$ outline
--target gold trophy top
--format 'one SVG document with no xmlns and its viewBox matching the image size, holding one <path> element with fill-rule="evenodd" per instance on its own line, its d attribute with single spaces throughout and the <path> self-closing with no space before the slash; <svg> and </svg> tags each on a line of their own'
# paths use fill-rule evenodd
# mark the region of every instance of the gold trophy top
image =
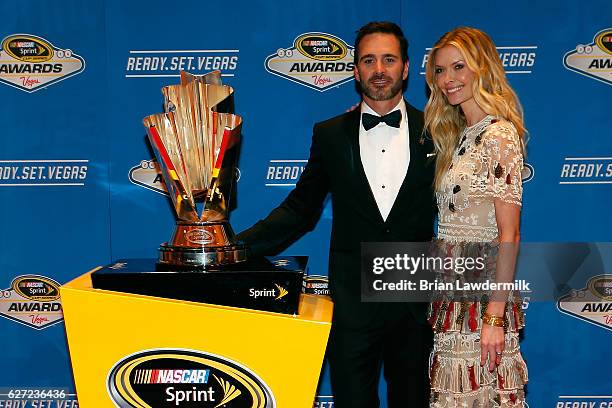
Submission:
<svg viewBox="0 0 612 408">
<path fill-rule="evenodd" d="M 182 71 L 181 76 L 181 83 L 163 87 L 164 103 L 165 112 L 144 117 L 143 122 L 161 168 L 163 177 L 178 218 L 185 221 L 219 221 L 227 218 L 227 199 L 218 187 L 220 174 L 226 167 L 233 167 L 233 162 L 224 167 L 225 153 L 239 141 L 242 118 L 235 114 L 218 112 L 217 108 L 219 104 L 231 97 L 234 91 L 232 87 L 222 84 L 220 71 L 215 71 L 205 75 L 199 76 Z M 200 200 L 205 201 L 200 216 L 195 203 Z"/>
</svg>

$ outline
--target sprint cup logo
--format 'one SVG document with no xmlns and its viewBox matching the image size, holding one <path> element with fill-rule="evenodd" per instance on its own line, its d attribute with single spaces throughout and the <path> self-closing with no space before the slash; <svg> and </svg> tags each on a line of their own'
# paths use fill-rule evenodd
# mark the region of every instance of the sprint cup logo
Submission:
<svg viewBox="0 0 612 408">
<path fill-rule="evenodd" d="M 312 32 L 300 35 L 295 39 L 292 47 L 278 49 L 276 53 L 267 57 L 265 64 L 266 70 L 273 74 L 322 92 L 352 80 L 354 64 L 353 60 L 354 48 L 339 38 L 327 33 Z"/>
<path fill-rule="evenodd" d="M 527 46 L 503 46 L 497 47 L 497 50 L 506 74 L 531 74 L 536 61 L 537 51 L 538 47 L 534 45 Z M 431 48 L 426 48 L 422 61 L 420 74 L 424 75 L 426 66 Z"/>
<path fill-rule="evenodd" d="M 562 312 L 569 315 L 596 325 L 612 330 L 612 275 L 598 275 L 588 280 L 587 287 L 577 291 L 575 290 L 559 299 L 558 304 L 558 309 Z"/>
<path fill-rule="evenodd" d="M 565 68 L 583 75 L 608 84 L 612 84 L 612 28 L 608 28 L 597 33 L 594 38 L 592 43 L 588 44 L 578 44 L 576 48 L 565 54 L 563 61 Z"/>
<path fill-rule="evenodd" d="M 0 316 L 7 318 L 35 329 L 44 329 L 63 320 L 62 307 L 59 298 L 59 284 L 55 281 L 47 277 L 35 275 L 23 275 L 15 278 L 12 283 L 11 287 L 0 291 Z"/>
<path fill-rule="evenodd" d="M 233 361 L 222 357 L 198 351 L 175 349 L 157 349 L 139 352 L 123 359 L 112 368 L 107 379 L 107 389 L 111 398 L 119 408 L 128 408 L 132 407 L 143 408 L 189 407 L 212 408 L 220 407 L 231 408 L 276 408 L 276 402 L 270 389 L 255 373 Z"/>
<path fill-rule="evenodd" d="M 55 47 L 48 41 L 40 37 L 29 34 L 17 34 L 6 37 L 2 42 L 2 49 L 0 53 L 0 81 L 10 86 L 29 92 L 33 92 L 77 74 L 83 71 L 85 66 L 84 59 L 69 49 L 63 49 Z"/>
</svg>

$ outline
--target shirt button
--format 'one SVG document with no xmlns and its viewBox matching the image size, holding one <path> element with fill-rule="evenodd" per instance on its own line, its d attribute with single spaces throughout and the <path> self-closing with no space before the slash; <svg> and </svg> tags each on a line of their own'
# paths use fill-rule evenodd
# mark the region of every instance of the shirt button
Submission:
<svg viewBox="0 0 612 408">
<path fill-rule="evenodd" d="M 388 228 L 386 228 L 385 231 L 385 233 L 390 233 L 390 229 Z"/>
<path fill-rule="evenodd" d="M 387 151 L 384 149 L 382 149 L 382 153 L 385 153 Z"/>
<path fill-rule="evenodd" d="M 385 187 L 385 185 L 382 185 L 383 190 Z"/>
</svg>

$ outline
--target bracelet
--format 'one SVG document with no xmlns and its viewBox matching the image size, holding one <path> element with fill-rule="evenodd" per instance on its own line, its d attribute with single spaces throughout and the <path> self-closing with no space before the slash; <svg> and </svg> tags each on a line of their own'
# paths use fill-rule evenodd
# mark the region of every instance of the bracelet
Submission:
<svg viewBox="0 0 612 408">
<path fill-rule="evenodd" d="M 495 327 L 504 327 L 504 318 L 486 313 L 485 313 L 482 319 L 484 323 Z"/>
</svg>

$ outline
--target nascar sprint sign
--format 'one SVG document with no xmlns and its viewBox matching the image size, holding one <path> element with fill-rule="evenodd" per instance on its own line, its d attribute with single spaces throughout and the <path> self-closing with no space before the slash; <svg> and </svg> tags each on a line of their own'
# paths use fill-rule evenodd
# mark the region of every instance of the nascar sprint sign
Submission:
<svg viewBox="0 0 612 408">
<path fill-rule="evenodd" d="M 276 53 L 267 57 L 265 64 L 267 71 L 273 74 L 322 92 L 352 80 L 354 64 L 353 60 L 354 54 L 354 48 L 341 39 L 330 34 L 317 32 L 310 32 L 298 36 L 291 47 L 278 49 Z"/>
<path fill-rule="evenodd" d="M 83 71 L 85 64 L 83 58 L 79 56 L 69 49 L 62 49 L 54 46 L 47 40 L 31 34 L 16 34 L 6 37 L 2 42 L 2 49 L 0 53 L 0 82 L 27 92 L 33 92 L 77 74 Z"/>
<path fill-rule="evenodd" d="M 0 291 L 0 316 L 30 327 L 39 330 L 49 327 L 63 320 L 62 306 L 60 300 L 59 287 L 59 283 L 50 278 L 37 275 L 22 275 L 16 277 L 12 282 L 11 287 Z"/>
<path fill-rule="evenodd" d="M 587 44 L 579 44 L 572 50 L 565 54 L 563 61 L 565 68 L 596 80 L 612 85 L 612 28 L 608 28 L 596 33 L 592 42 Z"/>
<path fill-rule="evenodd" d="M 118 362 L 111 370 L 107 384 L 109 394 L 116 405 L 121 408 L 207 407 L 214 408 L 220 407 L 231 408 L 276 408 L 276 403 L 271 391 L 259 377 L 245 367 L 222 357 L 193 350 L 173 349 L 155 349 L 140 352 L 127 357 Z"/>
</svg>

